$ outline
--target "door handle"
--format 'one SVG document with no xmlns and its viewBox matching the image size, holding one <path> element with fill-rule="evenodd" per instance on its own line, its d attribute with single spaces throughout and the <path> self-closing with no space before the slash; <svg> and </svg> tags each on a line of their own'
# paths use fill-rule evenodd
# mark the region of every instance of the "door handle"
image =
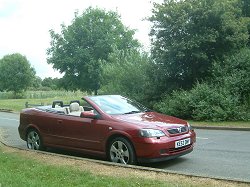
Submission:
<svg viewBox="0 0 250 187">
<path fill-rule="evenodd" d="M 61 120 L 57 120 L 57 124 L 62 124 L 64 122 Z"/>
</svg>

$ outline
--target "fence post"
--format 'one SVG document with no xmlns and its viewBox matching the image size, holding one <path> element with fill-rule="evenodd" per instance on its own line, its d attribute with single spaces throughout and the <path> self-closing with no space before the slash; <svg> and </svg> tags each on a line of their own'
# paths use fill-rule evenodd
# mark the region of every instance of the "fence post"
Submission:
<svg viewBox="0 0 250 187">
<path fill-rule="evenodd" d="M 25 102 L 25 108 L 28 108 L 28 102 Z"/>
</svg>

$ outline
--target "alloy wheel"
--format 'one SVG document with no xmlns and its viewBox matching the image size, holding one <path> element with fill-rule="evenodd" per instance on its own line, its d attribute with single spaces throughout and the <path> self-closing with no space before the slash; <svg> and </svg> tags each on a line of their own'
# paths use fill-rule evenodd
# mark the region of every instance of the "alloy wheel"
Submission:
<svg viewBox="0 0 250 187">
<path fill-rule="evenodd" d="M 117 140 L 118 141 L 114 141 L 111 145 L 110 150 L 110 158 L 112 162 L 120 163 L 124 164 L 128 164 L 130 160 L 129 161 L 130 157 L 129 150 L 125 143 L 123 141 Z"/>
<path fill-rule="evenodd" d="M 41 148 L 41 142 L 39 134 L 34 130 L 32 130 L 28 133 L 27 138 L 27 146 L 29 149 L 40 150 Z"/>
</svg>

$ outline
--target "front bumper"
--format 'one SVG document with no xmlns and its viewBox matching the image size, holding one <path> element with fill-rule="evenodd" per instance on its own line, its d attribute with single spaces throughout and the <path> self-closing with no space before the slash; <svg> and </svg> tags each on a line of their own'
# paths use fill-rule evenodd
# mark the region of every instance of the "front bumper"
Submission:
<svg viewBox="0 0 250 187">
<path fill-rule="evenodd" d="M 191 131 L 188 133 L 172 137 L 168 137 L 154 138 L 145 138 L 137 139 L 136 143 L 135 144 L 135 148 L 138 162 L 157 162 L 164 161 L 176 158 L 184 155 L 189 153 L 193 151 L 193 148 L 196 141 L 196 135 L 194 131 Z M 175 148 L 175 142 L 180 140 L 187 139 L 185 138 L 190 138 L 191 140 L 190 144 L 180 148 Z"/>
<path fill-rule="evenodd" d="M 163 157 L 155 158 L 139 158 L 136 160 L 140 163 L 147 163 L 160 162 L 169 160 L 174 159 L 178 157 L 182 156 L 189 153 L 193 151 L 193 145 L 192 148 L 187 150 L 187 151 L 182 152 L 177 154 Z"/>
</svg>

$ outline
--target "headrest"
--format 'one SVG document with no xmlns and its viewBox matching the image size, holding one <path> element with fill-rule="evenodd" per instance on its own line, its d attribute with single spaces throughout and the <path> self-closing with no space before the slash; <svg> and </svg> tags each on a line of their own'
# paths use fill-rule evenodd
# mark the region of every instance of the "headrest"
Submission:
<svg viewBox="0 0 250 187">
<path fill-rule="evenodd" d="M 71 103 L 69 108 L 70 108 L 71 113 L 73 111 L 79 111 L 80 107 L 78 103 Z"/>
</svg>

